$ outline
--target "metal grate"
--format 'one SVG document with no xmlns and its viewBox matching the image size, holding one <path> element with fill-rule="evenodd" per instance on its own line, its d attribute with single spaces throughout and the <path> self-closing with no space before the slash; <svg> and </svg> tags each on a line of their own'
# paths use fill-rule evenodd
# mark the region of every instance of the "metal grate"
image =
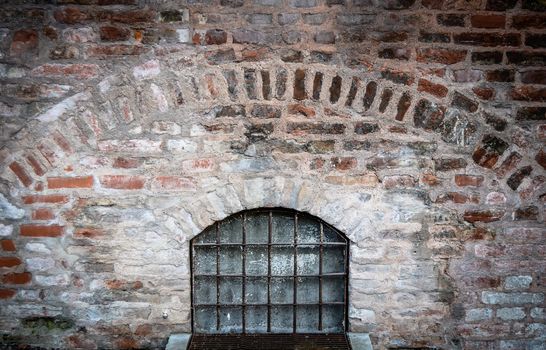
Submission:
<svg viewBox="0 0 546 350">
<path fill-rule="evenodd" d="M 192 336 L 188 350 L 198 350 L 202 349 L 211 350 L 233 350 L 237 349 L 244 350 L 330 350 L 347 350 L 351 348 L 345 334 L 256 334 L 236 335 L 232 334 L 228 335 L 199 335 L 197 334 Z"/>
<path fill-rule="evenodd" d="M 248 334 L 269 333 L 344 333 L 347 325 L 347 297 L 348 241 L 343 234 L 321 220 L 306 214 L 284 209 L 262 209 L 242 212 L 214 224 L 191 241 L 192 280 L 192 332 L 201 334 L 236 333 Z"/>
</svg>

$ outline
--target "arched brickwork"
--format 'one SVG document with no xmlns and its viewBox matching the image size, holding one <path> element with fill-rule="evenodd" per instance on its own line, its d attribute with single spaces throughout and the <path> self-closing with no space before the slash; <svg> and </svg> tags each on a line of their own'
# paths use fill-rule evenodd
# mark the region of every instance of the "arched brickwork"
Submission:
<svg viewBox="0 0 546 350">
<path fill-rule="evenodd" d="M 214 45 L 221 31 L 197 31 L 196 45 L 206 43 L 210 46 L 157 47 L 112 45 L 88 47 L 95 58 L 112 50 L 132 50 L 142 56 L 132 63 L 115 62 L 111 65 L 46 63 L 32 69 L 32 76 L 45 80 L 64 73 L 88 82 L 71 88 L 72 96 L 57 103 L 35 107 L 39 112 L 0 149 L 3 220 L 2 227 L 2 330 L 11 330 L 4 343 L 73 347 L 150 347 L 163 345 L 170 333 L 189 330 L 189 266 L 188 241 L 207 226 L 241 210 L 265 207 L 284 207 L 310 213 L 334 225 L 351 239 L 350 329 L 369 332 L 378 348 L 399 347 L 481 348 L 500 345 L 498 333 L 510 334 L 503 346 L 539 343 L 543 322 L 544 290 L 541 272 L 544 268 L 544 128 L 539 89 L 491 87 L 494 81 L 504 78 L 500 69 L 488 72 L 487 84 L 473 84 L 476 72 L 467 65 L 477 54 L 466 49 L 425 44 L 411 52 L 412 62 L 399 66 L 368 61 L 359 53 L 285 49 L 275 53 L 252 46 L 238 50 Z M 54 15 L 58 22 L 84 21 L 69 7 L 61 7 Z M 457 21 L 461 14 L 438 14 L 433 2 L 421 2 L 438 20 Z M 510 67 L 525 59 L 507 49 L 500 54 Z M 245 42 L 246 31 L 234 31 L 229 37 L 234 46 Z M 480 40 L 501 40 L 508 47 L 517 35 L 510 33 L 497 39 L 487 36 Z M 66 97 L 65 87 L 57 85 L 47 93 Z M 401 49 L 382 46 L 383 55 L 399 55 Z M 145 22 L 152 10 L 131 13 Z M 454 33 L 452 38 L 466 44 L 465 33 Z M 510 96 L 515 105 L 491 96 Z M 108 11 L 92 18 L 116 17 Z M 42 330 L 53 324 L 52 334 Z M 353 21 L 356 14 L 340 20 Z M 31 39 L 32 33 L 18 33 Z M 523 83 L 525 73 L 517 73 Z"/>
<path fill-rule="evenodd" d="M 464 253 L 464 241 L 489 238 L 507 217 L 507 208 L 497 205 L 487 210 L 473 210 L 483 201 L 482 182 L 494 175 L 503 191 L 511 189 L 510 158 L 506 156 L 508 145 L 486 122 L 470 117 L 479 106 L 448 106 L 413 89 L 372 73 L 320 64 L 288 64 L 281 62 L 219 66 L 201 65 L 199 57 L 188 68 L 176 69 L 183 57 L 172 55 L 160 60 L 148 60 L 125 73 L 104 79 L 95 90 L 82 92 L 38 116 L 12 148 L 19 151 L 8 156 L 3 177 L 9 181 L 14 202 L 26 210 L 14 243 L 20 247 L 38 237 L 50 237 L 68 251 L 52 253 L 58 260 L 31 257 L 24 251 L 12 275 L 5 293 L 20 285 L 78 290 L 99 288 L 89 276 L 115 276 L 98 284 L 112 293 L 164 293 L 179 301 L 117 303 L 123 317 L 133 313 L 141 320 L 156 321 L 165 307 L 172 315 L 159 337 L 176 330 L 188 330 L 189 321 L 188 240 L 207 226 L 241 210 L 264 207 L 284 207 L 312 213 L 347 233 L 353 244 L 351 250 L 350 312 L 351 330 L 370 331 L 378 344 L 408 337 L 415 328 L 404 326 L 406 314 L 411 316 L 420 331 L 440 337 L 452 334 L 452 313 L 457 311 L 457 282 L 448 271 Z M 46 314 L 67 316 L 62 307 L 76 308 L 71 316 L 89 327 L 94 316 L 78 311 L 79 300 L 73 300 Z M 158 253 L 159 248 L 168 258 L 148 267 L 141 266 L 143 257 Z M 181 278 L 178 286 L 161 287 L 157 275 Z M 118 322 L 97 305 L 92 310 L 99 317 Z M 137 244 L 125 243 L 131 230 L 144 241 Z M 36 242 L 34 250 L 51 250 L 51 246 Z M 521 165 L 537 166 L 531 160 L 523 158 Z M 463 97 L 457 92 L 452 93 L 454 103 Z M 141 247 L 151 238 L 151 250 Z M 397 141 L 387 141 L 387 137 L 396 133 Z M 136 332 L 123 333 L 132 340 Z M 480 222 L 493 223 L 480 229 Z M 489 246 L 480 242 L 474 249 Z M 472 156 L 477 164 L 468 161 Z"/>
</svg>

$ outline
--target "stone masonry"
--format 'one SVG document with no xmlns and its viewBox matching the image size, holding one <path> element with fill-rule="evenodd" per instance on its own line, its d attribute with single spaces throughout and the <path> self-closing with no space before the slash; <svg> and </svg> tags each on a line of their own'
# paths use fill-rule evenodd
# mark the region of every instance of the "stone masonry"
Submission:
<svg viewBox="0 0 546 350">
<path fill-rule="evenodd" d="M 285 207 L 316 215 L 346 234 L 350 240 L 349 329 L 353 332 L 369 332 L 375 349 L 546 349 L 546 229 L 544 223 L 546 195 L 546 1 L 538 0 L 6 0 L 0 9 L 0 347 L 147 349 L 164 347 L 170 334 L 191 332 L 191 297 L 189 240 L 213 223 L 247 208 Z"/>
</svg>

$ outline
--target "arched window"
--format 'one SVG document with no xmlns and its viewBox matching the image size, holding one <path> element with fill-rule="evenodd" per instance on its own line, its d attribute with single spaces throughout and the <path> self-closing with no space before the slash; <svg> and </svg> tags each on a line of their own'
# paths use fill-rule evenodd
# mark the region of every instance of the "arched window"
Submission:
<svg viewBox="0 0 546 350">
<path fill-rule="evenodd" d="M 192 325 L 194 333 L 215 334 L 242 333 L 345 333 L 347 326 L 348 240 L 343 234 L 318 218 L 303 213 L 285 209 L 259 209 L 241 212 L 211 226 L 191 241 L 192 281 Z"/>
</svg>

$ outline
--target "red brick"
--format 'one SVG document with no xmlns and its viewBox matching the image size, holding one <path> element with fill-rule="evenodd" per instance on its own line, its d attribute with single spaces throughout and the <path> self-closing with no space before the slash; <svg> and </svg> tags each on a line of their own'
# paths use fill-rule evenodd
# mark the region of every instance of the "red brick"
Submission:
<svg viewBox="0 0 546 350">
<path fill-rule="evenodd" d="M 100 29 L 100 37 L 102 41 L 106 41 L 110 42 L 115 41 L 123 41 L 128 40 L 131 36 L 131 31 L 126 28 L 115 26 L 102 26 Z"/>
<path fill-rule="evenodd" d="M 464 61 L 468 52 L 465 50 L 444 49 L 440 48 L 424 48 L 422 49 L 418 49 L 416 59 L 419 62 L 434 63 L 449 64 L 447 65 L 453 64 Z"/>
<path fill-rule="evenodd" d="M 3 276 L 2 277 L 2 283 L 7 284 L 27 284 L 31 281 L 32 277 L 31 273 L 27 272 L 22 272 L 24 273 L 10 273 Z"/>
<path fill-rule="evenodd" d="M 530 71 L 520 72 L 521 77 L 521 81 L 522 83 L 531 84 L 541 84 L 546 85 L 546 70 L 534 70 Z"/>
<path fill-rule="evenodd" d="M 99 67 L 94 64 L 44 64 L 33 69 L 30 73 L 34 76 L 42 77 L 63 78 L 85 79 L 89 79 L 97 77 L 99 72 Z"/>
<path fill-rule="evenodd" d="M 40 208 L 32 211 L 32 219 L 35 220 L 50 220 L 54 218 L 55 216 L 52 210 L 48 208 Z"/>
<path fill-rule="evenodd" d="M 26 156 L 28 164 L 33 168 L 33 169 L 36 174 L 36 175 L 40 176 L 44 175 L 46 171 L 45 170 L 41 163 L 34 157 L 30 155 Z"/>
<path fill-rule="evenodd" d="M 458 192 L 448 192 L 442 194 L 437 197 L 435 203 L 440 203 L 452 202 L 457 204 L 461 204 L 469 202 L 470 199 L 466 194 Z"/>
<path fill-rule="evenodd" d="M 11 252 L 16 251 L 16 248 L 14 243 L 13 240 L 6 239 L 0 241 L 0 246 L 1 246 L 3 251 L 7 251 Z"/>
<path fill-rule="evenodd" d="M 545 170 L 546 168 L 546 153 L 544 149 L 541 149 L 537 154 L 535 157 L 535 159 Z"/>
<path fill-rule="evenodd" d="M 152 190 L 188 190 L 195 189 L 195 185 L 191 179 L 186 177 L 174 176 L 160 176 L 153 179 L 152 185 Z"/>
<path fill-rule="evenodd" d="M 119 157 L 114 160 L 113 168 L 122 168 L 124 169 L 135 168 L 139 167 L 142 163 L 142 160 L 137 158 L 129 158 Z"/>
<path fill-rule="evenodd" d="M 31 195 L 27 196 L 22 196 L 23 202 L 24 204 L 45 203 L 64 203 L 68 202 L 68 196 L 64 195 Z"/>
<path fill-rule="evenodd" d="M 448 90 L 446 87 L 440 84 L 433 83 L 429 81 L 424 79 L 420 79 L 418 83 L 418 91 L 423 91 L 440 98 L 447 96 Z"/>
<path fill-rule="evenodd" d="M 62 150 L 68 154 L 72 154 L 73 150 L 70 144 L 66 138 L 57 130 L 56 131 L 52 133 L 52 137 L 55 142 Z"/>
<path fill-rule="evenodd" d="M 480 28 L 505 28 L 506 18 L 504 15 L 473 15 L 471 18 L 471 23 L 473 27 Z"/>
<path fill-rule="evenodd" d="M 16 294 L 16 290 L 10 289 L 0 289 L 0 299 L 7 299 L 11 298 Z"/>
<path fill-rule="evenodd" d="M 456 185 L 462 187 L 467 186 L 471 186 L 478 187 L 482 185 L 484 180 L 484 176 L 467 175 L 461 174 L 457 174 L 459 175 L 455 175 L 455 181 Z"/>
<path fill-rule="evenodd" d="M 115 279 L 111 280 L 106 280 L 104 281 L 107 288 L 115 290 L 136 290 L 140 289 L 144 286 L 143 285 L 141 281 L 128 281 L 122 280 Z"/>
<path fill-rule="evenodd" d="M 486 223 L 500 220 L 504 215 L 505 212 L 500 210 L 469 210 L 464 213 L 464 219 L 467 221 L 472 223 L 477 222 L 482 222 Z"/>
<path fill-rule="evenodd" d="M 23 184 L 24 186 L 29 187 L 32 183 L 32 179 L 28 174 L 24 168 L 17 162 L 13 161 L 9 166 L 9 167 L 15 174 Z"/>
<path fill-rule="evenodd" d="M 64 228 L 63 226 L 55 225 L 43 225 L 25 224 L 20 226 L 20 235 L 28 237 L 57 237 L 63 234 Z"/>
<path fill-rule="evenodd" d="M 137 189 L 141 189 L 144 187 L 145 179 L 140 176 L 118 175 L 106 175 L 100 177 L 100 182 L 102 187 L 116 189 L 133 190 Z"/>
<path fill-rule="evenodd" d="M 61 9 L 54 12 L 54 17 L 57 22 L 68 24 L 74 24 L 81 23 L 88 19 L 89 19 L 89 14 L 81 11 L 77 8 L 73 7 L 68 7 Z"/>
<path fill-rule="evenodd" d="M 316 113 L 314 108 L 313 107 L 309 107 L 302 104 L 290 104 L 288 107 L 288 113 L 291 114 L 299 114 L 303 115 L 307 117 L 314 117 Z"/>
<path fill-rule="evenodd" d="M 340 170 L 344 171 L 345 170 L 349 170 L 355 168 L 357 164 L 357 159 L 353 157 L 334 157 L 331 159 L 332 165 L 336 170 Z"/>
<path fill-rule="evenodd" d="M 118 45 L 92 45 L 87 48 L 86 52 L 90 57 L 103 58 L 108 58 L 111 56 L 129 56 L 140 55 L 150 50 L 149 48 L 141 45 L 136 45 L 120 44 Z"/>
<path fill-rule="evenodd" d="M 495 90 L 491 88 L 478 87 L 474 87 L 472 90 L 475 94 L 477 96 L 481 99 L 484 100 L 488 100 L 492 99 L 495 95 Z"/>
<path fill-rule="evenodd" d="M 22 29 L 24 30 L 19 30 L 14 33 L 12 41 L 10 48 L 10 54 L 13 56 L 20 56 L 26 54 L 37 54 L 38 48 L 38 43 L 39 39 L 38 34 L 36 30 L 26 29 Z"/>
<path fill-rule="evenodd" d="M 73 188 L 91 188 L 93 185 L 93 176 L 87 176 L 85 177 L 51 177 L 47 179 L 48 187 L 50 189 Z"/>
<path fill-rule="evenodd" d="M 0 257 L 0 268 L 3 267 L 12 267 L 20 265 L 22 262 L 19 258 L 15 257 Z"/>
<path fill-rule="evenodd" d="M 513 100 L 522 101 L 539 101 L 541 102 L 546 101 L 546 88 L 538 88 L 530 86 L 522 86 L 514 88 L 510 91 L 510 96 Z"/>
<path fill-rule="evenodd" d="M 152 10 L 142 9 L 137 10 L 127 11 L 120 11 L 104 12 L 100 14 L 101 19 L 110 20 L 108 21 L 130 24 L 150 22 L 154 21 L 156 16 L 156 12 Z"/>
<path fill-rule="evenodd" d="M 538 14 L 534 15 L 517 15 L 513 16 L 512 21 L 512 27 L 517 29 L 532 28 L 546 28 L 546 15 L 541 15 Z"/>
</svg>

